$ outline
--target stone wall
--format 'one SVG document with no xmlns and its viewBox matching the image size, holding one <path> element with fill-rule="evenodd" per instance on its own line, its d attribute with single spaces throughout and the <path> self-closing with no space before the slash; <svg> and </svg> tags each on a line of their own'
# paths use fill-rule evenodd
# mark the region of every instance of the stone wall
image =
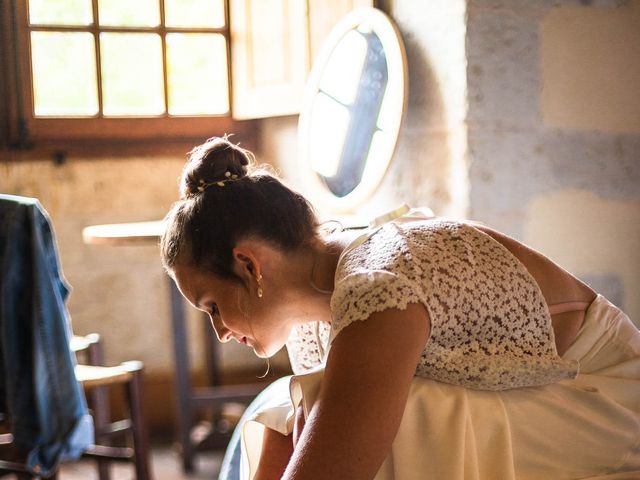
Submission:
<svg viewBox="0 0 640 480">
<path fill-rule="evenodd" d="M 470 164 L 470 216 L 496 227 L 535 247 L 589 283 L 625 309 L 636 322 L 640 322 L 640 201 L 640 7 L 639 1 L 565 1 L 471 0 L 468 5 L 466 46 L 468 66 L 468 141 Z"/>
</svg>

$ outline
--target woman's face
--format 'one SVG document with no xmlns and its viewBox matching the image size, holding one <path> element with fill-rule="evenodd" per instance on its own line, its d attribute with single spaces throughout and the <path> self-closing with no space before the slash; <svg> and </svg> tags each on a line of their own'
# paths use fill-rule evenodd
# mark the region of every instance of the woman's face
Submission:
<svg viewBox="0 0 640 480">
<path fill-rule="evenodd" d="M 269 315 L 269 301 L 260 298 L 249 288 L 241 284 L 198 269 L 188 265 L 177 265 L 173 272 L 176 283 L 183 296 L 196 308 L 208 314 L 218 339 L 224 343 L 233 339 L 254 349 L 257 356 L 264 358 L 272 356 L 283 347 L 293 326 L 284 319 Z"/>
</svg>

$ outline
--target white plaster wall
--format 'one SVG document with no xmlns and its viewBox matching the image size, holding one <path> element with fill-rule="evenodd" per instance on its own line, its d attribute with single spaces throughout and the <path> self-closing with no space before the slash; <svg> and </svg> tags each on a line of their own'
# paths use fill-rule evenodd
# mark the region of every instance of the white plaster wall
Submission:
<svg viewBox="0 0 640 480">
<path fill-rule="evenodd" d="M 468 189 L 466 125 L 466 113 L 465 2 L 460 0 L 439 0 L 419 3 L 408 0 L 385 1 L 382 7 L 393 19 L 400 29 L 406 47 L 409 73 L 409 98 L 405 121 L 399 139 L 397 152 L 387 177 L 379 190 L 361 211 L 370 216 L 404 201 L 412 205 L 427 205 L 440 215 L 460 218 L 466 216 L 468 205 Z"/>
</svg>

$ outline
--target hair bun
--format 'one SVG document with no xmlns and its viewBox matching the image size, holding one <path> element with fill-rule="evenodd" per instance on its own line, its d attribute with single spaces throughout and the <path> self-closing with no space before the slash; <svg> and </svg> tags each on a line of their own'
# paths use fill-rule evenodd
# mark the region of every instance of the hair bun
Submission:
<svg viewBox="0 0 640 480">
<path fill-rule="evenodd" d="M 189 159 L 183 170 L 180 181 L 180 194 L 181 198 L 199 194 L 204 190 L 204 186 L 211 185 L 232 180 L 238 180 L 246 176 L 254 159 L 252 153 L 229 141 L 227 135 L 223 137 L 214 137 L 209 139 L 189 152 Z"/>
</svg>

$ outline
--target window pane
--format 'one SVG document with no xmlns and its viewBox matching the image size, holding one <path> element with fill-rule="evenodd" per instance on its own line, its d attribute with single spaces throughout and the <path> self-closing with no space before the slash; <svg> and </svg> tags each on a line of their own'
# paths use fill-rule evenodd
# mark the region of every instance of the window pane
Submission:
<svg viewBox="0 0 640 480">
<path fill-rule="evenodd" d="M 222 114 L 229 111 L 228 92 L 226 43 L 224 37 L 219 34 L 174 34 L 167 34 L 167 53 L 169 113 L 173 115 Z"/>
<path fill-rule="evenodd" d="M 322 92 L 318 92 L 313 101 L 311 113 L 308 117 L 312 119 L 310 127 L 311 136 L 309 148 L 312 168 L 323 177 L 334 177 L 338 172 L 341 158 L 343 153 L 342 149 L 349 126 L 350 114 L 348 109 Z"/>
<path fill-rule="evenodd" d="M 164 103 L 164 93 L 161 38 L 158 34 L 136 33 L 100 33 L 101 49 L 101 64 L 103 92 L 103 111 L 106 116 L 137 115 L 141 116 L 162 114 L 165 110 Z"/>
<path fill-rule="evenodd" d="M 91 25 L 93 18 L 91 0 L 29 0 L 29 19 L 31 24 L 78 25 Z"/>
<path fill-rule="evenodd" d="M 159 4 L 157 0 L 99 0 L 99 23 L 103 26 L 126 26 L 153 27 L 160 24 Z"/>
<path fill-rule="evenodd" d="M 359 86 L 363 68 L 367 55 L 367 40 L 363 35 L 353 29 L 343 37 L 332 52 L 329 60 L 324 68 L 320 82 L 320 86 L 321 90 L 332 96 L 342 103 L 348 105 L 354 102 L 357 91 Z"/>
<path fill-rule="evenodd" d="M 98 113 L 97 87 L 94 41 L 93 34 L 86 32 L 69 33 L 57 32 L 31 32 L 32 61 L 35 111 L 35 116 L 90 116 Z"/>
<path fill-rule="evenodd" d="M 223 0 L 165 0 L 165 24 L 169 27 L 207 27 L 214 28 L 223 27 L 225 23 L 224 12 L 224 4 Z"/>
</svg>

